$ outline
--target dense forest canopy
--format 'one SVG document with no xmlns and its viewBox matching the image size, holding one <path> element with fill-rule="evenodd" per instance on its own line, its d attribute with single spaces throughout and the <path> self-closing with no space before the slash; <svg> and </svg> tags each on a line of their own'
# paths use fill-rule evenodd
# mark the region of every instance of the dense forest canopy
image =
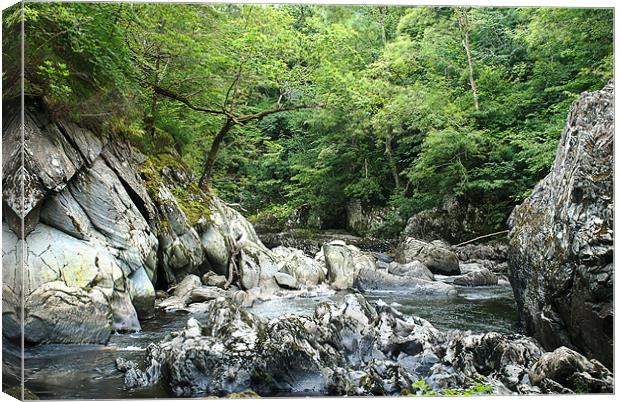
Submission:
<svg viewBox="0 0 620 402">
<path fill-rule="evenodd" d="M 309 217 L 304 224 L 323 228 L 340 227 L 346 204 L 358 200 L 363 206 L 387 209 L 387 219 L 372 235 L 391 236 L 401 230 L 409 215 L 453 201 L 483 209 L 491 226 L 501 230 L 510 211 L 549 170 L 569 106 L 581 92 L 600 89 L 613 75 L 613 9 L 486 8 L 286 5 L 212 5 L 92 3 L 25 3 L 25 95 L 41 98 L 52 112 L 67 115 L 99 131 L 124 136 L 148 156 L 175 150 L 195 174 L 196 181 L 257 218 L 269 217 L 279 225 L 302 209 Z M 21 8 L 4 11 L 4 99 L 19 95 L 18 54 Z"/>
</svg>

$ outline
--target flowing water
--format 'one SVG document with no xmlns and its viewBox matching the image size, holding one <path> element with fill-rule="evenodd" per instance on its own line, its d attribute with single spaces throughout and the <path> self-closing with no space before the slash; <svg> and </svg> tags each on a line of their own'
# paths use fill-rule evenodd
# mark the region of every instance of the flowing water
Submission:
<svg viewBox="0 0 620 402">
<path fill-rule="evenodd" d="M 27 348 L 25 353 L 26 361 L 25 374 L 27 387 L 43 399 L 59 399 L 74 398 L 85 399 L 169 397 L 168 391 L 161 386 L 135 390 L 126 390 L 123 383 L 123 374 L 115 369 L 115 360 L 118 356 L 141 362 L 146 346 L 160 340 L 167 334 L 183 327 L 191 315 L 182 312 L 168 313 L 159 311 L 155 318 L 144 322 L 141 333 L 113 335 L 108 345 L 41 345 Z M 458 295 L 450 297 L 423 297 L 391 292 L 374 292 L 364 294 L 371 303 L 382 300 L 404 313 L 416 315 L 428 320 L 440 329 L 453 329 L 470 330 L 476 333 L 492 331 L 503 333 L 516 332 L 515 326 L 516 312 L 510 286 L 505 283 L 497 286 L 470 288 L 458 288 Z M 340 302 L 347 292 L 338 292 L 334 294 L 305 298 L 279 298 L 260 303 L 249 309 L 252 313 L 270 318 L 289 313 L 304 315 L 312 314 L 317 303 L 324 301 Z"/>
</svg>

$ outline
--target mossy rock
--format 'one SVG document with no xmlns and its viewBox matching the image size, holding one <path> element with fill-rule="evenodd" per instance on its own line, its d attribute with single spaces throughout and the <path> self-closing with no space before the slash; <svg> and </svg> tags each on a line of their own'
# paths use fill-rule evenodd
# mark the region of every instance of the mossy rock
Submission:
<svg viewBox="0 0 620 402">
<path fill-rule="evenodd" d="M 154 155 L 149 156 L 147 160 L 142 166 L 140 171 L 143 178 L 145 180 L 147 192 L 154 202 L 161 203 L 159 196 L 161 187 L 165 185 L 169 187 L 179 206 L 187 218 L 191 225 L 195 225 L 201 218 L 210 219 L 209 196 L 203 191 L 194 182 L 184 183 L 167 183 L 162 173 L 163 169 L 168 168 L 178 169 L 184 172 L 188 171 L 187 167 L 171 152 L 164 151 Z M 168 223 L 164 219 L 161 223 L 164 230 Z"/>
<path fill-rule="evenodd" d="M 4 392 L 8 395 L 13 397 L 19 400 L 22 400 L 22 387 L 20 386 L 14 386 L 4 390 Z M 33 392 L 29 389 L 25 387 L 24 387 L 23 391 L 24 390 L 23 394 L 24 400 L 39 400 L 40 398 Z"/>
<path fill-rule="evenodd" d="M 248 389 L 248 390 L 243 391 L 226 395 L 225 398 L 232 399 L 253 398 L 259 398 L 261 397 L 257 393 L 252 390 Z"/>
</svg>

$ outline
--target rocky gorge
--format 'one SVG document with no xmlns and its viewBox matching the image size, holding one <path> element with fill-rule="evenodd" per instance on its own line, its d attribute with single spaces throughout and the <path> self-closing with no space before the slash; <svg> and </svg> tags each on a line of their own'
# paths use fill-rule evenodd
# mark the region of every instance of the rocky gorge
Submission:
<svg viewBox="0 0 620 402">
<path fill-rule="evenodd" d="M 613 87 L 612 83 L 598 93 L 584 94 L 571 110 L 552 171 L 513 213 L 508 243 L 500 240 L 457 247 L 446 242 L 456 236 L 434 236 L 423 238 L 411 226 L 427 227 L 417 215 L 391 253 L 378 250 L 355 237 L 332 233 L 304 245 L 289 236 L 262 236 L 240 213 L 213 194 L 201 191 L 173 149 L 146 157 L 116 135 L 96 133 L 48 114 L 39 102 L 30 100 L 25 111 L 23 148 L 20 144 L 20 116 L 15 108 L 3 128 L 3 348 L 18 347 L 22 334 L 33 362 L 45 345 L 110 344 L 120 334 L 139 334 L 162 314 L 183 314 L 175 328 L 163 330 L 133 355 L 109 357 L 125 392 L 162 387 L 166 396 L 221 396 L 250 390 L 259 395 L 401 395 L 466 391 L 485 383 L 497 394 L 613 392 L 613 146 Z M 515 328 L 505 333 L 439 328 L 428 319 L 400 311 L 402 302 L 385 303 L 388 294 L 411 299 L 454 301 L 467 290 L 503 287 L 513 291 L 524 334 Z M 288 311 L 273 317 L 260 314 L 260 307 L 271 302 L 301 300 L 309 306 L 303 313 Z"/>
</svg>

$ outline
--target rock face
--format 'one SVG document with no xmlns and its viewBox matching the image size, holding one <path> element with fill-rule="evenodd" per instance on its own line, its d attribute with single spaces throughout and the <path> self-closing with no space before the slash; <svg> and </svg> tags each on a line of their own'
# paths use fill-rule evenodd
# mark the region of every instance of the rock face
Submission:
<svg viewBox="0 0 620 402">
<path fill-rule="evenodd" d="M 547 363 L 537 363 L 544 352 L 533 339 L 518 335 L 508 336 L 492 333 L 475 335 L 461 331 L 440 332 L 424 319 L 404 315 L 382 303 L 372 306 L 360 294 L 349 294 L 340 305 L 319 303 L 311 316 L 286 315 L 269 320 L 248 313 L 225 298 L 208 302 L 206 319 L 199 321 L 191 317 L 183 331 L 173 333 L 158 344 L 149 346 L 146 352 L 144 369 L 140 369 L 136 363 L 118 359 L 117 368 L 125 373 L 125 384 L 131 388 L 147 386 L 163 382 L 177 397 L 223 395 L 250 389 L 263 396 L 272 396 L 287 392 L 336 395 L 397 395 L 412 391 L 412 383 L 423 379 L 433 390 L 466 388 L 481 379 L 492 386 L 495 393 L 540 393 L 546 391 L 531 383 L 527 373 L 554 372 Z M 574 352 L 576 364 L 570 363 L 572 377 L 591 377 L 590 383 L 609 380 L 609 371 Z M 566 383 L 567 390 L 579 390 L 576 385 Z"/>
<path fill-rule="evenodd" d="M 594 357 L 611 369 L 613 361 L 613 142 L 614 125 L 613 82 L 600 91 L 583 94 L 570 111 L 551 172 L 535 188 L 531 196 L 513 211 L 509 223 L 511 227 L 509 256 L 510 278 L 521 318 L 528 333 L 536 337 L 546 347 L 551 349 L 563 345 L 583 352 L 589 357 Z"/>
<path fill-rule="evenodd" d="M 18 165 L 19 152 L 5 155 L 3 175 L 3 196 L 6 218 L 3 223 L 3 277 L 5 285 L 18 295 L 23 285 L 26 308 L 24 337 L 33 342 L 105 342 L 113 330 L 140 330 L 139 317 L 145 318 L 153 314 L 154 288 L 152 284 L 156 269 L 157 239 L 142 211 L 134 202 L 135 192 L 113 171 L 114 161 L 107 161 L 105 151 L 120 146 L 67 122 L 50 120 L 32 104 L 25 109 L 25 154 L 23 170 Z M 10 119 L 3 127 L 4 144 L 18 143 L 19 119 Z M 27 186 L 24 196 L 24 209 L 17 201 L 20 186 L 16 186 L 22 174 Z M 16 223 L 22 216 L 27 223 L 23 234 Z M 17 255 L 22 249 L 25 260 L 19 261 Z M 20 276 L 22 265 L 26 268 L 23 281 Z M 61 316 L 62 325 L 57 322 Z"/>
<path fill-rule="evenodd" d="M 364 207 L 359 201 L 355 200 L 350 202 L 345 206 L 346 214 L 346 225 L 348 230 L 355 234 L 363 236 L 371 234 L 371 232 L 379 227 L 384 221 L 388 210 L 385 208 L 372 208 Z"/>
<path fill-rule="evenodd" d="M 250 224 L 237 212 L 215 197 L 210 197 L 195 186 L 189 171 L 172 151 L 146 157 L 112 135 L 97 134 L 62 119 L 51 119 L 36 101 L 28 100 L 24 118 L 25 141 L 22 149 L 19 109 L 8 107 L 3 126 L 3 288 L 5 335 L 12 339 L 19 338 L 21 308 L 14 302 L 23 296 L 25 301 L 25 337 L 30 342 L 86 342 L 105 343 L 113 331 L 140 331 L 140 321 L 154 315 L 155 284 L 165 289 L 179 283 L 190 274 L 201 275 L 212 270 L 227 277 L 229 266 L 237 267 L 232 276 L 245 290 L 260 286 L 277 288 L 273 276 L 279 269 L 279 259 L 263 246 Z M 193 295 L 194 300 L 212 298 L 220 292 L 202 289 Z M 222 276 L 212 279 L 214 285 L 223 287 Z M 20 193 L 23 179 L 24 196 Z"/>
<path fill-rule="evenodd" d="M 413 261 L 419 261 L 428 267 L 434 274 L 451 275 L 456 275 L 460 273 L 458 258 L 454 252 L 443 246 L 433 243 L 428 243 L 409 237 L 399 244 L 396 253 L 396 262 L 403 264 L 409 263 Z"/>
<path fill-rule="evenodd" d="M 442 207 L 423 211 L 416 214 L 410 217 L 403 232 L 404 236 L 411 237 L 429 242 L 438 239 L 454 244 L 460 243 L 477 237 L 483 235 L 494 232 L 494 228 L 488 223 L 487 213 L 479 208 L 472 205 L 461 205 L 453 198 L 447 199 Z"/>
</svg>

